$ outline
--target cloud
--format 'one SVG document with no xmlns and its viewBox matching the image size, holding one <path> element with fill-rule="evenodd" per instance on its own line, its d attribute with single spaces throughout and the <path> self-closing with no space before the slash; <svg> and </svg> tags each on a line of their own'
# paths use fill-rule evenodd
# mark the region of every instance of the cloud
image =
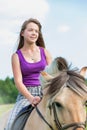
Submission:
<svg viewBox="0 0 87 130">
<path fill-rule="evenodd" d="M 46 0 L 14 0 L 16 1 L 8 0 L 7 1 L 5 0 L 2 1 L 0 0 L 0 35 L 1 43 L 5 43 L 5 45 L 7 40 L 11 40 L 14 39 L 15 35 L 19 35 L 16 33 L 18 33 L 23 22 L 27 19 L 31 17 L 37 18 L 42 24 L 45 20 L 45 18 L 47 14 L 49 11 L 49 6 Z M 6 41 L 5 39 L 6 37 Z"/>
<path fill-rule="evenodd" d="M 6 30 L 3 29 L 3 31 L 1 28 L 0 33 L 0 40 L 2 44 L 12 44 L 14 40 L 15 43 L 17 39 L 17 38 L 16 34 L 13 33 L 8 30 L 4 29 Z"/>
<path fill-rule="evenodd" d="M 14 2 L 11 0 L 3 0 L 3 2 L 1 2 L 0 13 L 4 15 L 2 16 L 8 16 L 8 18 L 18 18 L 16 17 L 21 18 L 25 17 L 24 18 L 31 16 L 30 15 L 36 16 L 40 18 L 43 18 L 48 11 L 49 9 L 48 2 L 47 4 L 46 0 L 15 0 Z"/>
<path fill-rule="evenodd" d="M 69 32 L 70 31 L 70 27 L 66 25 L 62 25 L 57 28 L 58 32 Z"/>
</svg>

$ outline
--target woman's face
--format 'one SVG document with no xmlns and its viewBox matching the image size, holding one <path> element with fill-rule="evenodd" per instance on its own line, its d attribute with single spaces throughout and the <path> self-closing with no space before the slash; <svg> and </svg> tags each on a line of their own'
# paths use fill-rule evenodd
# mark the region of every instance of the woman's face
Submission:
<svg viewBox="0 0 87 130">
<path fill-rule="evenodd" d="M 24 41 L 31 43 L 35 43 L 37 41 L 39 34 L 39 29 L 38 25 L 32 22 L 30 22 L 26 27 L 26 28 L 22 33 L 23 38 L 24 36 Z"/>
</svg>

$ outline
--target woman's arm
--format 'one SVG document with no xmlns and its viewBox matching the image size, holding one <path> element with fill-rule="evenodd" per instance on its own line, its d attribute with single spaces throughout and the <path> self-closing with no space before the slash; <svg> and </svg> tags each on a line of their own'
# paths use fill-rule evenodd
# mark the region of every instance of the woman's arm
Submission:
<svg viewBox="0 0 87 130">
<path fill-rule="evenodd" d="M 47 65 L 51 64 L 52 60 L 52 57 L 49 51 L 45 49 L 44 50 L 47 62 Z"/>
<path fill-rule="evenodd" d="M 12 56 L 12 67 L 13 73 L 15 84 L 20 93 L 28 99 L 32 105 L 37 104 L 39 102 L 40 98 L 36 96 L 37 97 L 32 96 L 30 92 L 29 92 L 24 84 L 23 85 L 22 79 L 22 75 L 20 65 L 19 59 L 17 54 L 15 52 Z"/>
</svg>

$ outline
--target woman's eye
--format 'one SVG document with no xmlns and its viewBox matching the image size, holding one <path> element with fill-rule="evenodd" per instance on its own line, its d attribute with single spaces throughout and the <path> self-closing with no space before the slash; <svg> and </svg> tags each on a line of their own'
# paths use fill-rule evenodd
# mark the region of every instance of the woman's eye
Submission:
<svg viewBox="0 0 87 130">
<path fill-rule="evenodd" d="M 34 31 L 37 33 L 39 33 L 39 31 L 37 30 Z"/>
<path fill-rule="evenodd" d="M 32 29 L 28 29 L 29 32 L 33 30 Z"/>
</svg>

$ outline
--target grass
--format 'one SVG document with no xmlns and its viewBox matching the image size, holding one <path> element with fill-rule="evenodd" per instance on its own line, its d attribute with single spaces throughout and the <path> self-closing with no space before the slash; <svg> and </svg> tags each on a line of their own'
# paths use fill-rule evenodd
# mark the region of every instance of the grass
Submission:
<svg viewBox="0 0 87 130">
<path fill-rule="evenodd" d="M 3 104 L 5 105 L 0 105 L 0 117 L 6 112 L 12 108 L 14 104 Z"/>
</svg>

